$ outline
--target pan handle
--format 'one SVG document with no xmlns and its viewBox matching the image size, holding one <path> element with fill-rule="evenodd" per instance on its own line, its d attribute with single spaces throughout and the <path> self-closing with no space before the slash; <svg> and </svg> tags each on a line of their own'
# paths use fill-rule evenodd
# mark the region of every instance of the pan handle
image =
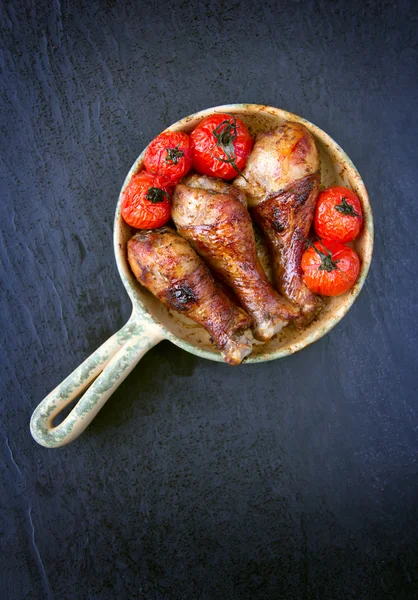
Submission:
<svg viewBox="0 0 418 600">
<path fill-rule="evenodd" d="M 77 368 L 40 403 L 33 413 L 30 424 L 31 433 L 36 442 L 47 448 L 53 448 L 65 445 L 77 438 L 87 427 L 112 394 L 131 371 L 146 352 L 164 338 L 164 332 L 162 328 L 148 321 L 145 317 L 134 312 L 126 325 L 101 346 Z M 85 392 L 66 418 L 57 426 L 52 425 L 54 418 L 72 401 L 78 396 Z"/>
</svg>

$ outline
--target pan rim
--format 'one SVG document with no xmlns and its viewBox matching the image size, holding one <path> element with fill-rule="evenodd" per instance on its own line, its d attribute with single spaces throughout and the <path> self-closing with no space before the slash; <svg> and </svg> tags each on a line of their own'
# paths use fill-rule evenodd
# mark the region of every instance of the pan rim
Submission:
<svg viewBox="0 0 418 600">
<path fill-rule="evenodd" d="M 350 179 L 355 180 L 357 189 L 361 191 L 362 198 L 365 208 L 365 219 L 366 239 L 361 271 L 357 281 L 339 308 L 334 310 L 331 317 L 321 326 L 313 330 L 306 338 L 287 345 L 274 351 L 270 350 L 256 355 L 251 355 L 245 359 L 242 364 L 252 364 L 274 360 L 288 356 L 303 349 L 321 338 L 334 328 L 347 313 L 359 295 L 365 283 L 370 267 L 373 251 L 373 240 L 374 236 L 373 215 L 367 191 L 361 176 L 351 160 L 343 150 L 329 135 L 317 126 L 304 118 L 285 110 L 265 105 L 251 104 L 229 104 L 209 108 L 199 111 L 181 119 L 168 127 L 165 131 L 187 125 L 190 120 L 201 119 L 215 112 L 263 112 L 284 119 L 293 120 L 303 124 L 326 144 L 345 166 L 350 174 Z M 142 300 L 140 291 L 133 285 L 126 271 L 126 260 L 120 240 L 120 208 L 123 191 L 133 175 L 138 169 L 138 164 L 142 161 L 146 146 L 136 159 L 126 176 L 120 191 L 115 213 L 113 232 L 114 252 L 119 274 L 133 305 L 134 314 L 139 318 L 143 319 L 161 328 L 165 338 L 184 350 L 198 356 L 217 362 L 225 363 L 219 351 L 206 349 L 178 337 L 163 325 L 149 311 Z"/>
</svg>

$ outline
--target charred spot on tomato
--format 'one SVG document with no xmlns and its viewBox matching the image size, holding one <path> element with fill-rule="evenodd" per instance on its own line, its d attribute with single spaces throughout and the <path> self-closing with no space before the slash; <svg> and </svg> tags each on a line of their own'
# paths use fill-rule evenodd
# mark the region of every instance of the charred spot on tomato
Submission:
<svg viewBox="0 0 418 600">
<path fill-rule="evenodd" d="M 179 160 L 184 156 L 184 152 L 183 151 L 179 149 L 179 143 L 176 147 L 172 148 L 166 148 L 167 154 L 167 158 L 166 156 L 165 161 L 166 163 L 170 162 L 174 164 L 178 164 Z"/>
<path fill-rule="evenodd" d="M 145 198 L 151 202 L 151 203 L 156 204 L 164 201 L 164 197 L 165 198 L 169 199 L 169 196 L 167 192 L 160 188 L 156 187 L 150 187 L 147 192 Z"/>
<path fill-rule="evenodd" d="M 168 294 L 170 303 L 175 309 L 180 311 L 186 309 L 191 303 L 195 303 L 197 301 L 197 297 L 191 287 L 186 284 L 180 284 L 176 285 L 169 289 Z"/>
</svg>

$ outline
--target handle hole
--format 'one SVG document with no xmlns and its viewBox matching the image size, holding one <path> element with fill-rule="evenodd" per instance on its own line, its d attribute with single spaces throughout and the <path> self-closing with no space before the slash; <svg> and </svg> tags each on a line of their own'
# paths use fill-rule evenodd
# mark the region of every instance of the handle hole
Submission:
<svg viewBox="0 0 418 600">
<path fill-rule="evenodd" d="M 79 394 L 76 398 L 70 401 L 62 410 L 62 411 L 57 414 L 54 418 L 52 422 L 53 427 L 60 425 L 69 414 L 74 407 L 77 403 L 80 398 L 81 398 L 82 394 Z"/>
<path fill-rule="evenodd" d="M 95 377 L 79 392 L 75 398 L 71 399 L 67 405 L 53 418 L 52 422 L 52 426 L 55 427 L 61 424 L 70 413 L 84 394 L 91 386 L 94 383 L 101 373 L 100 373 Z"/>
</svg>

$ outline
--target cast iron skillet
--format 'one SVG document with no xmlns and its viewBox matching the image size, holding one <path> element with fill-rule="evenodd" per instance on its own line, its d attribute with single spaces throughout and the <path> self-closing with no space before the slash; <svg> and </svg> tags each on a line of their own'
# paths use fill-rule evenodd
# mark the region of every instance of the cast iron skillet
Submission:
<svg viewBox="0 0 418 600">
<path fill-rule="evenodd" d="M 132 314 L 127 324 L 100 347 L 40 403 L 33 413 L 30 426 L 32 435 L 39 444 L 50 448 L 64 445 L 72 441 L 82 433 L 107 400 L 147 351 L 163 339 L 169 340 L 181 348 L 196 355 L 215 361 L 222 361 L 221 354 L 209 343 L 209 336 L 205 330 L 181 315 L 170 312 L 135 280 L 127 262 L 126 245 L 133 232 L 121 218 L 120 209 L 122 192 L 132 176 L 141 169 L 145 149 L 137 159 L 125 179 L 116 209 L 114 225 L 114 251 L 119 272 L 133 305 Z M 216 112 L 231 113 L 240 116 L 252 134 L 274 128 L 289 119 L 303 123 L 313 135 L 319 150 L 321 162 L 321 186 L 343 185 L 352 189 L 360 197 L 364 215 L 364 228 L 353 246 L 361 258 L 361 271 L 355 286 L 343 296 L 328 299 L 325 307 L 317 319 L 301 332 L 290 326 L 266 344 L 255 342 L 252 354 L 244 360 L 244 365 L 281 358 L 302 349 L 322 337 L 343 318 L 359 294 L 368 273 L 373 249 L 373 217 L 367 193 L 361 177 L 347 155 L 327 134 L 313 124 L 291 113 L 268 106 L 245 104 L 236 104 L 210 108 L 180 120 L 168 129 L 189 132 L 205 117 Z M 53 420 L 67 405 L 84 392 L 70 413 L 60 425 L 54 427 Z"/>
</svg>

